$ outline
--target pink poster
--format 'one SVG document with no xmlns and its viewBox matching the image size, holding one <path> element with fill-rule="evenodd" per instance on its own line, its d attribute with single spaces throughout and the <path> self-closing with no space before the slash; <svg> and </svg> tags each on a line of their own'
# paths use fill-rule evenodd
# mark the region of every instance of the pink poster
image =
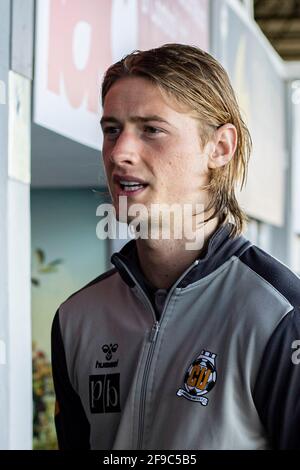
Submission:
<svg viewBox="0 0 300 470">
<path fill-rule="evenodd" d="M 104 73 L 109 65 L 135 49 L 147 49 L 167 43 L 174 42 L 196 45 L 206 50 L 209 46 L 209 0 L 39 0 L 37 4 L 36 46 L 34 119 L 36 123 L 53 130 L 74 140 L 95 148 L 101 147 L 98 117 L 100 109 L 99 96 L 100 84 Z"/>
<path fill-rule="evenodd" d="M 138 2 L 139 10 L 138 22 L 139 26 L 138 43 L 138 47 L 143 50 L 153 47 L 157 47 L 165 43 L 176 42 L 187 44 L 196 45 L 208 51 L 208 26 L 209 22 L 208 7 L 208 0 L 143 0 Z"/>
</svg>

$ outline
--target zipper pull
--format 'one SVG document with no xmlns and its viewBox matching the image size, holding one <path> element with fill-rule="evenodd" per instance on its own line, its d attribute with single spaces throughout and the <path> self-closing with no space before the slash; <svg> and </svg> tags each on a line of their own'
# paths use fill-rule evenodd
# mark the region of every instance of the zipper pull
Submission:
<svg viewBox="0 0 300 470">
<path fill-rule="evenodd" d="M 159 323 L 160 322 L 156 321 L 153 326 L 150 333 L 150 342 L 155 342 L 159 329 Z"/>
</svg>

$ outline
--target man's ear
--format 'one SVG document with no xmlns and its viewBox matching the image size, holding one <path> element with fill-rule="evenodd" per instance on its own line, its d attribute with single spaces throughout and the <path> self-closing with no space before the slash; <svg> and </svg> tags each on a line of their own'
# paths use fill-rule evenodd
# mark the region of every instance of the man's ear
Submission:
<svg viewBox="0 0 300 470">
<path fill-rule="evenodd" d="M 208 168 L 213 169 L 219 168 L 229 163 L 233 156 L 235 152 L 237 144 L 237 132 L 235 126 L 229 123 L 220 127 L 215 131 L 213 140 L 214 144 L 213 149 L 209 156 L 208 163 Z"/>
</svg>

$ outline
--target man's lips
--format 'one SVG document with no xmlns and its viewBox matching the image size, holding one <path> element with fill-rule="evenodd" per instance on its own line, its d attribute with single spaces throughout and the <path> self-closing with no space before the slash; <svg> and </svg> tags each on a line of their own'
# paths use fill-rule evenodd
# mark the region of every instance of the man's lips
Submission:
<svg viewBox="0 0 300 470">
<path fill-rule="evenodd" d="M 120 183 L 121 181 L 128 182 L 136 182 L 145 185 L 149 184 L 144 180 L 138 177 L 131 175 L 127 175 L 113 174 L 113 181 L 116 183 Z"/>
<path fill-rule="evenodd" d="M 148 185 L 145 180 L 142 180 L 141 178 L 130 175 L 123 176 L 115 174 L 113 177 L 113 181 L 115 184 L 116 192 L 116 196 L 122 196 L 120 195 L 129 196 L 136 195 L 140 193 L 145 190 Z"/>
</svg>

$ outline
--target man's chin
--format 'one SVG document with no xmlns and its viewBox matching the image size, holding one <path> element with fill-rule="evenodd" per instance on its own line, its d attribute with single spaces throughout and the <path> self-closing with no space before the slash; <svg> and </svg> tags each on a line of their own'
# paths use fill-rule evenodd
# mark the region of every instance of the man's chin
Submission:
<svg viewBox="0 0 300 470">
<path fill-rule="evenodd" d="M 128 223 L 130 223 L 128 215 L 124 214 L 120 215 L 117 211 L 116 214 L 116 218 L 117 222 L 122 223 L 130 224 Z"/>
<path fill-rule="evenodd" d="M 134 216 L 126 214 L 118 215 L 120 214 L 116 213 L 116 220 L 121 223 L 126 223 L 127 225 L 132 224 L 132 225 L 140 223 L 145 224 L 149 223 L 148 222 L 148 217 L 146 217 L 142 218 L 137 215 L 138 216 Z"/>
</svg>

